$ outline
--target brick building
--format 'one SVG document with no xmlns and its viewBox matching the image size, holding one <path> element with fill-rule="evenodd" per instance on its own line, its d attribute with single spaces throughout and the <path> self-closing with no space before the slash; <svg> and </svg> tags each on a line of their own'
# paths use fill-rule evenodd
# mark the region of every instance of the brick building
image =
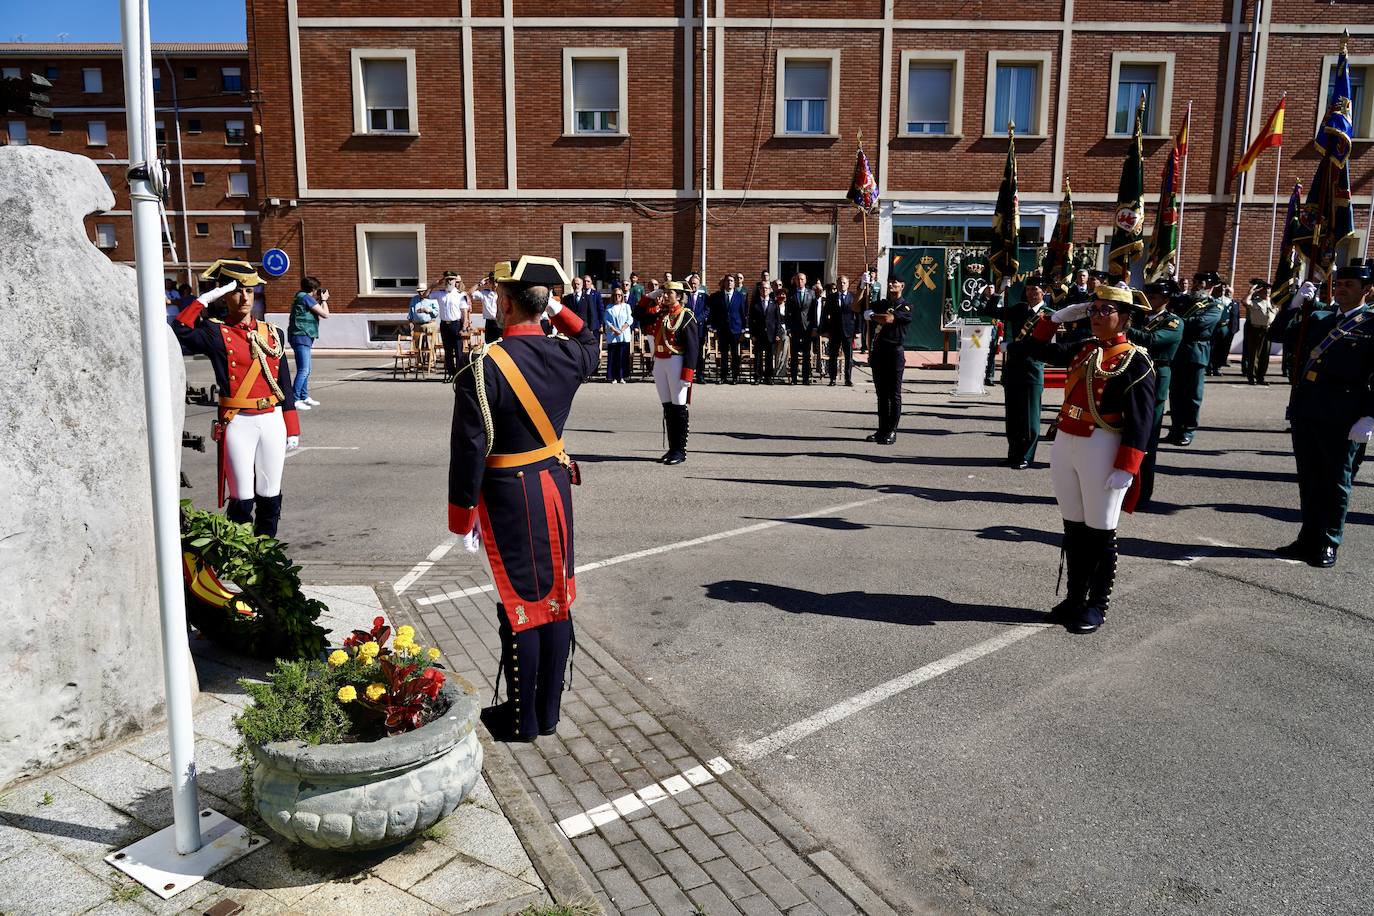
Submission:
<svg viewBox="0 0 1374 916">
<path fill-rule="evenodd" d="M 157 141 L 170 174 L 170 196 L 166 205 L 171 238 L 164 238 L 165 274 L 182 281 L 217 258 L 235 256 L 257 261 L 257 196 L 247 46 L 241 43 L 154 43 L 152 47 Z M 129 164 L 121 45 L 114 43 L 0 43 L 0 70 L 7 78 L 35 73 L 50 80 L 52 120 L 4 115 L 1 126 L 6 144 L 28 143 L 84 155 L 96 160 L 117 201 L 112 210 L 86 218 L 91 240 L 117 262 L 133 264 L 132 220 L 125 173 Z"/>
<path fill-rule="evenodd" d="M 251 66 L 260 91 L 262 236 L 332 288 L 339 317 L 323 326 L 325 344 L 382 346 L 415 282 L 454 268 L 472 279 L 496 260 L 523 252 L 554 254 L 579 271 L 682 275 L 698 266 L 703 149 L 708 210 L 707 286 L 724 271 L 857 275 L 867 254 L 887 270 L 899 256 L 986 240 L 1006 149 L 1005 121 L 1016 120 L 1023 236 L 1028 246 L 1049 237 L 1065 178 L 1073 182 L 1079 243 L 1107 238 L 1134 99 L 1148 93 L 1146 181 L 1154 189 L 1187 105 L 1193 106 L 1182 246 L 1183 269 L 1228 267 L 1234 195 L 1226 172 L 1239 155 L 1247 104 L 1257 132 L 1283 91 L 1289 94 L 1279 198 L 1315 171 L 1312 143 L 1341 29 L 1348 26 L 1358 92 L 1353 177 L 1358 227 L 1363 235 L 1374 166 L 1367 142 L 1374 134 L 1365 77 L 1374 73 L 1374 15 L 1360 2 L 1277 0 L 1264 4 L 1252 31 L 1254 0 L 981 2 L 943 9 L 962 18 L 929 19 L 930 5 L 906 0 L 852 0 L 841 8 L 792 0 L 718 0 L 708 12 L 707 125 L 703 130 L 701 9 L 688 0 L 640 0 L 612 5 L 576 0 L 554 6 L 534 0 L 405 0 L 383 16 L 362 0 L 247 0 Z M 1267 273 L 1275 157 L 1263 157 L 1245 197 L 1238 277 Z M 860 131 L 883 194 L 880 212 L 864 221 L 845 199 Z M 1258 42 L 1252 103 L 1248 90 L 1252 34 Z"/>
</svg>

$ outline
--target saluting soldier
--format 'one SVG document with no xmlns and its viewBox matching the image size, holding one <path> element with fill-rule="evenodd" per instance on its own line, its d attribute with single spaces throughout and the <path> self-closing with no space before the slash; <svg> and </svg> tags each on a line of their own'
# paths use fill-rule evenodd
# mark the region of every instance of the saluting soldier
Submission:
<svg viewBox="0 0 1374 916">
<path fill-rule="evenodd" d="M 497 622 L 503 648 L 496 683 L 505 671 L 509 699 L 482 714 L 490 732 L 500 740 L 526 741 L 555 732 L 573 633 L 571 606 L 576 596 L 571 486 L 579 481 L 577 469 L 565 450 L 563 432 L 578 387 L 598 370 L 599 348 L 594 332 L 576 313 L 550 297 L 550 288 L 569 281 L 558 262 L 551 258 L 524 256 L 514 265 L 502 261 L 493 270 L 502 339 L 474 349 L 456 378 L 448 490 L 450 531 L 470 538 L 478 531 L 497 598 Z M 557 334 L 545 335 L 539 320 L 546 314 Z"/>
<path fill-rule="evenodd" d="M 912 319 L 912 307 L 902 298 L 905 282 L 891 277 L 888 282 L 888 297 L 871 304 L 864 314 L 864 318 L 873 324 L 869 361 L 877 398 L 877 430 L 864 440 L 884 445 L 893 445 L 900 421 L 902 406 L 902 386 L 905 368 L 904 338 Z"/>
<path fill-rule="evenodd" d="M 228 492 L 227 518 L 238 523 L 253 523 L 255 533 L 275 538 L 282 509 L 281 485 L 286 453 L 298 446 L 300 430 L 282 330 L 252 316 L 254 288 L 264 283 L 252 265 L 242 260 L 216 260 L 200 277 L 220 285 L 191 301 L 172 322 L 173 331 L 186 351 L 207 356 L 215 373 L 220 394 L 217 417 L 211 428 L 218 452 L 218 503 L 225 507 L 225 488 Z M 204 309 L 220 301 L 226 310 L 223 319 L 204 315 Z"/>
<path fill-rule="evenodd" d="M 1172 280 L 1165 279 L 1147 284 L 1142 291 L 1149 306 L 1149 314 L 1140 320 L 1140 327 L 1132 326 L 1127 331 L 1128 339 L 1148 351 L 1156 374 L 1156 387 L 1154 417 L 1145 458 L 1142 462 L 1139 475 L 1140 488 L 1136 506 L 1146 506 L 1152 498 L 1158 447 L 1161 436 L 1163 418 L 1168 401 L 1173 361 L 1182 340 L 1183 322 L 1166 307 L 1177 293 L 1177 287 Z"/>
<path fill-rule="evenodd" d="M 1063 549 L 1067 568 L 1067 595 L 1050 613 L 1050 619 L 1077 633 L 1091 633 L 1105 623 L 1116 574 L 1118 551 L 1116 531 L 1121 511 L 1132 512 L 1138 492 L 1138 473 L 1144 457 L 1154 416 L 1156 376 L 1147 353 L 1126 338 L 1135 313 L 1143 318 L 1145 312 L 1129 290 L 1103 284 L 1096 287 L 1093 302 L 1072 304 L 1040 319 L 1032 333 L 1032 349 L 1045 363 L 1068 367 L 1064 397 L 1051 454 L 1051 478 L 1064 523 Z M 1091 340 L 1069 343 L 1052 340 L 1059 325 L 1089 316 L 1094 336 Z"/>
<path fill-rule="evenodd" d="M 1044 363 L 1037 358 L 1031 344 L 1031 335 L 1041 316 L 1048 313 L 1045 301 L 1046 281 L 1038 275 L 1031 275 L 1025 279 L 1023 297 L 1016 305 L 1003 306 L 999 301 L 988 309 L 988 313 L 1002 320 L 1006 327 L 1007 345 L 1002 367 L 1007 455 L 1001 465 L 1019 470 L 1028 468 L 1034 460 L 1040 436 L 1042 402 L 1044 383 Z"/>
<path fill-rule="evenodd" d="M 1216 329 L 1224 314 L 1223 308 L 1211 295 L 1212 289 L 1222 281 L 1216 273 L 1200 271 L 1194 274 L 1191 291 L 1174 299 L 1170 307 L 1182 321 L 1182 340 L 1172 363 L 1173 376 L 1170 387 L 1169 408 L 1171 419 L 1170 434 L 1166 441 L 1177 446 L 1186 446 L 1192 443 L 1199 424 L 1207 370 Z"/>
<path fill-rule="evenodd" d="M 636 316 L 641 328 L 654 339 L 654 362 L 653 373 L 658 395 L 662 403 L 669 450 L 658 460 L 665 465 L 676 465 L 685 462 L 689 430 L 690 393 L 700 352 L 700 331 L 695 315 L 685 307 L 682 283 L 670 280 L 661 289 L 642 298 Z"/>
<path fill-rule="evenodd" d="M 1302 525 L 1296 541 L 1276 551 L 1281 557 L 1303 560 L 1314 567 L 1329 568 L 1336 563 L 1358 455 L 1374 434 L 1374 263 L 1357 259 L 1336 272 L 1332 285 L 1334 308 L 1318 303 L 1303 327 L 1299 296 L 1275 319 L 1273 331 L 1290 341 L 1297 375 L 1288 404 L 1298 481 Z M 1304 284 L 1304 293 L 1314 293 L 1310 286 Z"/>
</svg>

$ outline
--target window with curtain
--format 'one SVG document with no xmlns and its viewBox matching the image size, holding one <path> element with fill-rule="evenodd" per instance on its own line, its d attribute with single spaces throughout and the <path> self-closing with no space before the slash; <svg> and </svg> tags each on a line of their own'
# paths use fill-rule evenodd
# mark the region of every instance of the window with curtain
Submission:
<svg viewBox="0 0 1374 916">
<path fill-rule="evenodd" d="M 995 100 L 992 124 L 989 133 L 1004 134 L 1009 121 L 1014 122 L 1018 133 L 1025 134 L 1038 132 L 1037 109 L 1039 69 L 1035 64 L 998 64 L 996 71 Z"/>
<path fill-rule="evenodd" d="M 403 59 L 370 59 L 361 61 L 364 100 L 367 130 L 371 133 L 410 132 L 407 62 Z"/>
<path fill-rule="evenodd" d="M 619 61 L 614 59 L 588 59 L 572 60 L 574 129 L 579 133 L 613 133 L 619 131 Z"/>
<path fill-rule="evenodd" d="M 96 224 L 96 243 L 97 247 L 104 249 L 112 248 L 116 247 L 116 239 L 115 226 L 112 224 Z"/>
<path fill-rule="evenodd" d="M 241 68 L 237 67 L 226 67 L 221 69 L 222 81 L 222 90 L 225 92 L 237 92 L 242 91 L 242 77 Z"/>
<path fill-rule="evenodd" d="M 98 68 L 87 68 L 83 70 L 83 91 L 87 93 L 99 93 L 103 90 L 102 71 Z"/>
<path fill-rule="evenodd" d="M 786 133 L 811 134 L 823 134 L 827 132 L 830 79 L 830 65 L 829 61 L 795 60 L 785 62 L 783 95 L 785 110 L 785 129 Z"/>
<path fill-rule="evenodd" d="M 89 121 L 87 126 L 88 138 L 88 145 L 103 146 L 107 145 L 107 136 L 106 123 L 103 121 Z"/>
<path fill-rule="evenodd" d="M 248 174 L 240 172 L 229 173 L 228 180 L 229 189 L 228 196 L 241 197 L 247 197 L 249 194 L 249 187 Z"/>
<path fill-rule="evenodd" d="M 243 249 L 251 247 L 252 241 L 252 228 L 251 224 L 243 223 L 232 224 L 232 240 L 231 247 L 238 249 Z"/>
<path fill-rule="evenodd" d="M 906 128 L 908 133 L 946 134 L 950 129 L 950 110 L 952 94 L 953 67 L 947 63 L 935 64 L 912 64 L 908 72 L 908 106 Z"/>
<path fill-rule="evenodd" d="M 1358 137 L 1368 137 L 1374 134 L 1374 125 L 1365 109 L 1365 91 L 1369 67 L 1350 66 L 1352 124 L 1354 135 Z M 1323 118 L 1325 115 L 1325 110 L 1335 83 L 1335 67 L 1332 66 L 1325 98 L 1321 103 Z"/>
<path fill-rule="evenodd" d="M 1114 126 L 1114 133 L 1128 135 L 1133 134 L 1135 113 L 1142 94 L 1146 97 L 1145 114 L 1142 122 L 1144 134 L 1156 134 L 1160 130 L 1157 120 L 1157 97 L 1160 72 L 1158 64 L 1132 64 L 1122 63 L 1119 73 Z"/>
<path fill-rule="evenodd" d="M 226 145 L 246 145 L 246 123 L 241 120 L 226 120 L 225 125 L 225 129 Z"/>
<path fill-rule="evenodd" d="M 368 274 L 374 291 L 382 291 L 414 289 L 419 284 L 418 249 L 418 239 L 414 233 L 368 233 L 366 239 L 366 249 L 368 260 Z"/>
<path fill-rule="evenodd" d="M 9 145 L 15 146 L 28 145 L 27 123 L 22 120 L 13 120 L 8 122 L 7 128 Z"/>
</svg>

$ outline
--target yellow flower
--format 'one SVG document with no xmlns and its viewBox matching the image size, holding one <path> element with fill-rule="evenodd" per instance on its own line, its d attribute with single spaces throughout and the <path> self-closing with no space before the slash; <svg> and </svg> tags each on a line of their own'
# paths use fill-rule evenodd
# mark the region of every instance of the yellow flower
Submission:
<svg viewBox="0 0 1374 916">
<path fill-rule="evenodd" d="M 379 683 L 373 683 L 366 688 L 365 693 L 368 699 L 374 702 L 386 693 L 385 687 Z"/>
<path fill-rule="evenodd" d="M 427 650 L 427 656 L 430 661 L 437 661 L 441 655 L 440 650 L 435 647 L 432 647 Z"/>
<path fill-rule="evenodd" d="M 354 686 L 347 685 L 340 688 L 337 695 L 339 700 L 346 703 L 356 700 L 357 695 Z"/>
<path fill-rule="evenodd" d="M 412 641 L 415 633 L 414 628 L 408 625 L 403 625 L 398 628 L 396 632 L 395 640 L 398 645 L 408 643 Z"/>
<path fill-rule="evenodd" d="M 368 658 L 376 657 L 380 651 L 380 647 L 376 641 L 370 641 L 363 644 L 359 647 L 359 655 Z"/>
<path fill-rule="evenodd" d="M 348 661 L 348 654 L 344 651 L 340 649 L 334 651 L 329 655 L 328 660 L 329 665 L 333 667 L 338 667 L 344 664 Z"/>
</svg>

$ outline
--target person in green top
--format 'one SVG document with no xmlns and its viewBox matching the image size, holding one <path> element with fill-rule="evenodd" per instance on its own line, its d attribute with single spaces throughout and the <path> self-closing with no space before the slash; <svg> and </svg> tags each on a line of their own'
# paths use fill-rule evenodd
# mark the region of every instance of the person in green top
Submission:
<svg viewBox="0 0 1374 916">
<path fill-rule="evenodd" d="M 313 345 L 319 334 L 319 319 L 331 317 L 328 307 L 329 290 L 322 288 L 319 280 L 314 277 L 304 277 L 301 281 L 301 288 L 292 301 L 288 326 L 287 336 L 294 353 L 297 367 L 293 385 L 297 410 L 309 410 L 321 403 L 309 396 L 308 383 L 311 371 Z"/>
<path fill-rule="evenodd" d="M 1199 272 L 1194 275 L 1191 292 L 1174 299 L 1170 307 L 1183 323 L 1182 340 L 1172 364 L 1173 375 L 1169 399 L 1171 420 L 1169 443 L 1185 447 L 1192 443 L 1199 424 L 1207 368 L 1210 361 L 1212 344 L 1218 324 L 1223 316 L 1223 308 L 1212 295 L 1214 288 L 1221 285 L 1221 278 L 1215 272 Z"/>
<path fill-rule="evenodd" d="M 1018 470 L 1028 469 L 1034 460 L 1040 436 L 1042 399 L 1044 383 L 1044 363 L 1036 357 L 1032 345 L 1032 332 L 1039 319 L 1050 312 L 1044 296 L 1049 282 L 1037 274 L 1025 278 L 1022 300 L 1015 304 L 1003 305 L 1009 284 L 999 293 L 987 286 L 994 299 L 983 311 L 989 317 L 1003 321 L 1007 346 L 1002 368 L 1007 454 L 1001 465 Z"/>
<path fill-rule="evenodd" d="M 1156 397 L 1152 430 L 1139 474 L 1140 489 L 1136 504 L 1138 508 L 1147 505 L 1152 496 L 1158 447 L 1161 436 L 1163 419 L 1168 402 L 1173 360 L 1179 348 L 1183 333 L 1183 322 L 1166 307 L 1178 292 L 1178 288 L 1171 278 L 1148 283 L 1142 291 L 1150 306 L 1150 314 L 1142 320 L 1140 327 L 1130 326 L 1126 332 L 1129 341 L 1146 348 L 1156 372 Z"/>
<path fill-rule="evenodd" d="M 1307 282 L 1270 327 L 1290 345 L 1296 377 L 1290 395 L 1288 411 L 1298 480 L 1302 525 L 1296 541 L 1276 551 L 1280 557 L 1302 560 L 1319 569 L 1335 566 L 1350 498 L 1357 454 L 1369 444 L 1374 430 L 1374 264 L 1365 260 L 1354 260 L 1336 271 L 1332 285 L 1333 307 L 1316 301 L 1305 319 L 1298 303 L 1315 298 L 1315 287 Z"/>
</svg>

